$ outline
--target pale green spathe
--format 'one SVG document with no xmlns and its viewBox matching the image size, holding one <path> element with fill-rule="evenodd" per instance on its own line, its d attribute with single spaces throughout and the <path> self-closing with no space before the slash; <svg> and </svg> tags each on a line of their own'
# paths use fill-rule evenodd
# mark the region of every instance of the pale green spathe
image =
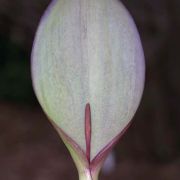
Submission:
<svg viewBox="0 0 180 180">
<path fill-rule="evenodd" d="M 132 118 L 138 106 L 142 94 L 144 82 L 144 57 L 138 33 L 132 19 L 127 11 L 119 1 L 115 0 L 58 0 L 53 2 L 42 19 L 35 40 L 32 57 L 32 64 L 33 82 L 36 94 L 40 103 L 48 116 L 72 138 L 76 141 L 81 148 L 85 151 L 84 118 L 85 104 L 90 103 L 91 107 L 92 129 L 91 156 L 92 160 L 102 148 L 113 139 L 116 135 L 120 133 Z"/>
</svg>

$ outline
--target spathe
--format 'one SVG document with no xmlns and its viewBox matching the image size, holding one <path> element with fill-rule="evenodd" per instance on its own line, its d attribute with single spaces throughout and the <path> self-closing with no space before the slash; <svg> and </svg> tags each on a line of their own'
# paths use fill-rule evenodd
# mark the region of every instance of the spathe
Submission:
<svg viewBox="0 0 180 180">
<path fill-rule="evenodd" d="M 96 167 L 100 165 L 108 152 L 118 139 L 131 120 L 139 104 L 143 89 L 144 83 L 144 57 L 139 36 L 133 20 L 127 11 L 121 3 L 115 0 L 58 0 L 52 2 L 42 19 L 37 32 L 32 53 L 32 73 L 34 89 L 40 103 L 47 115 L 63 138 L 66 144 L 75 155 L 74 160 L 78 156 L 82 156 L 78 161 L 86 161 L 81 164 L 87 164 Z"/>
</svg>

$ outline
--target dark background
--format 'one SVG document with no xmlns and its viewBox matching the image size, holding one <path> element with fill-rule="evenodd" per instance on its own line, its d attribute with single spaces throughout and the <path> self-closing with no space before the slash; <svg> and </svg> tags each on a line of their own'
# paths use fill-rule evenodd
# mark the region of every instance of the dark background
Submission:
<svg viewBox="0 0 180 180">
<path fill-rule="evenodd" d="M 180 180 L 180 84 L 179 80 L 180 74 L 180 0 L 122 0 L 134 18 L 141 36 L 146 58 L 146 84 L 142 102 L 131 126 L 118 144 L 115 149 L 116 159 L 116 167 L 113 172 L 100 178 L 106 180 L 110 179 L 115 180 Z M 30 72 L 30 57 L 32 44 L 34 36 L 40 17 L 50 1 L 48 0 L 0 0 L 0 180 L 71 180 L 78 179 L 76 170 L 67 151 L 55 131 L 47 120 L 36 100 L 32 90 Z"/>
</svg>

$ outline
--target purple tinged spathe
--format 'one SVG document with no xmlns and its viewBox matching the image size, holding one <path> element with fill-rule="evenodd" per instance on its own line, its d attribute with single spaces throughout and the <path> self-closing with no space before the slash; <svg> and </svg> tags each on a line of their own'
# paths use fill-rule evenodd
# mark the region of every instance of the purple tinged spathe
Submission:
<svg viewBox="0 0 180 180">
<path fill-rule="evenodd" d="M 37 97 L 43 109 L 58 132 L 69 150 L 74 160 L 79 172 L 80 179 L 83 180 L 90 178 L 92 180 L 97 180 L 99 171 L 107 155 L 117 141 L 128 126 L 137 109 L 142 95 L 144 84 L 144 56 L 139 36 L 135 25 L 130 15 L 120 1 L 114 0 L 56 0 L 51 3 L 43 16 L 37 31 L 32 53 L 32 74 L 33 86 Z"/>
</svg>

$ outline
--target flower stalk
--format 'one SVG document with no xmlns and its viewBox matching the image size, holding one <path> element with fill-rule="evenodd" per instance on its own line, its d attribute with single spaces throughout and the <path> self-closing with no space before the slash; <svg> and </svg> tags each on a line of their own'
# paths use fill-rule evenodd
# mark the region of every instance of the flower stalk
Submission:
<svg viewBox="0 0 180 180">
<path fill-rule="evenodd" d="M 92 174 L 89 169 L 85 169 L 84 171 L 79 173 L 79 180 L 98 180 L 98 174 Z"/>
</svg>

